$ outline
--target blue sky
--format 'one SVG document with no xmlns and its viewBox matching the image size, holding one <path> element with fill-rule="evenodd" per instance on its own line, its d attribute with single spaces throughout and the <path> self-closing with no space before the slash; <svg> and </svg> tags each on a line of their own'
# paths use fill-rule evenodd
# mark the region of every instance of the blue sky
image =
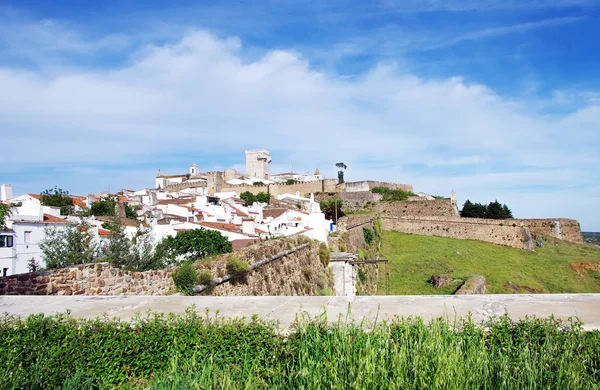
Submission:
<svg viewBox="0 0 600 390">
<path fill-rule="evenodd" d="M 346 162 L 348 180 L 375 179 L 412 183 L 416 190 L 446 195 L 454 188 L 460 200 L 506 202 L 517 217 L 567 217 L 579 219 L 584 230 L 600 231 L 599 139 L 600 113 L 600 0 L 497 1 L 385 0 L 377 2 L 341 1 L 171 2 L 121 1 L 84 2 L 74 1 L 0 1 L 0 125 L 3 141 L 3 168 L 0 181 L 12 183 L 15 193 L 36 192 L 57 185 L 78 195 L 110 189 L 151 187 L 156 171 L 182 173 L 194 161 L 204 170 L 243 167 L 244 148 L 268 148 L 273 154 L 273 171 L 312 171 L 316 168 L 333 178 L 337 161 Z"/>
</svg>

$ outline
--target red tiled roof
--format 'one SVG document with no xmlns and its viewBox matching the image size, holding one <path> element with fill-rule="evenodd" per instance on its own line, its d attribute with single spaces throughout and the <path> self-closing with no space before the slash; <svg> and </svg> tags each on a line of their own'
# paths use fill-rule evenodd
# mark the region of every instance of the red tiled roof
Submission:
<svg viewBox="0 0 600 390">
<path fill-rule="evenodd" d="M 53 216 L 49 214 L 43 214 L 43 222 L 48 223 L 68 223 L 70 222 L 66 220 L 58 217 Z"/>
<path fill-rule="evenodd" d="M 255 238 L 253 239 L 240 239 L 231 241 L 232 247 L 234 252 L 236 252 L 246 247 L 251 244 L 256 242 L 260 240 Z"/>
<path fill-rule="evenodd" d="M 230 208 L 231 206 L 235 211 L 238 216 L 247 216 L 249 215 L 242 210 L 230 204 Z"/>
<path fill-rule="evenodd" d="M 108 230 L 100 228 L 99 227 L 98 232 L 99 236 L 104 237 L 110 237 L 112 234 L 112 232 Z"/>
<path fill-rule="evenodd" d="M 263 218 L 273 217 L 274 219 L 277 218 L 282 215 L 289 210 L 287 209 L 263 209 Z"/>
<path fill-rule="evenodd" d="M 204 227 L 205 227 L 213 229 L 227 231 L 235 233 L 242 233 L 238 225 L 228 223 L 212 222 L 190 222 Z"/>
<path fill-rule="evenodd" d="M 170 205 L 168 204 L 177 205 L 184 205 L 190 203 L 192 203 L 196 200 L 192 198 L 176 198 L 172 199 L 160 200 L 158 202 L 159 205 Z"/>
<path fill-rule="evenodd" d="M 38 194 L 26 194 L 33 198 L 38 199 L 36 200 L 41 200 L 41 196 Z"/>
<path fill-rule="evenodd" d="M 255 232 L 260 233 L 268 234 L 268 232 L 259 228 L 255 228 Z"/>
</svg>

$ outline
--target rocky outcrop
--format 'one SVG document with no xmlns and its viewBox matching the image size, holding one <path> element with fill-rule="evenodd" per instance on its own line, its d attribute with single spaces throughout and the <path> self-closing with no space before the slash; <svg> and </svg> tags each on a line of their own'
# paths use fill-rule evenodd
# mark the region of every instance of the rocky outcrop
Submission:
<svg viewBox="0 0 600 390">
<path fill-rule="evenodd" d="M 433 275 L 431 278 L 431 282 L 434 288 L 440 288 L 445 287 L 451 284 L 452 280 L 452 278 L 446 275 Z"/>
<path fill-rule="evenodd" d="M 465 295 L 482 294 L 486 294 L 486 281 L 485 277 L 478 275 L 470 277 L 456 292 L 455 295 Z"/>
</svg>

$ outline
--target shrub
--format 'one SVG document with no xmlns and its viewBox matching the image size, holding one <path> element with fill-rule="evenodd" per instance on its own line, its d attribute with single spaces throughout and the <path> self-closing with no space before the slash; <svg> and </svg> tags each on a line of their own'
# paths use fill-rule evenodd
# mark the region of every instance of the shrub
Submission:
<svg viewBox="0 0 600 390">
<path fill-rule="evenodd" d="M 321 264 L 325 267 L 327 267 L 330 261 L 330 252 L 325 243 L 321 243 L 319 247 L 319 257 Z"/>
<path fill-rule="evenodd" d="M 193 288 L 198 284 L 198 272 L 196 268 L 193 263 L 194 262 L 186 261 L 181 263 L 177 269 L 173 272 L 172 277 L 178 291 L 182 292 L 188 295 L 194 295 Z"/>
<path fill-rule="evenodd" d="M 539 237 L 541 238 L 537 238 L 536 242 L 536 246 L 540 248 L 542 248 L 544 246 L 544 242 L 543 238 Z"/>
<path fill-rule="evenodd" d="M 232 276 L 232 281 L 237 282 L 235 281 L 240 281 L 247 282 L 247 277 L 250 271 L 250 265 L 246 262 L 234 256 L 230 256 L 227 261 L 227 269 L 228 273 Z"/>
<path fill-rule="evenodd" d="M 213 278 L 212 274 L 209 270 L 205 269 L 201 269 L 203 270 L 198 271 L 197 278 L 197 283 L 199 284 L 208 285 Z"/>
<path fill-rule="evenodd" d="M 232 252 L 232 243 L 218 231 L 202 229 L 192 229 L 178 232 L 176 237 L 168 236 L 161 241 L 156 248 L 156 252 L 161 256 L 166 259 L 167 262 L 172 264 L 176 262 L 180 259 L 187 260 L 195 260 L 206 257 L 220 254 Z"/>
<path fill-rule="evenodd" d="M 371 245 L 374 239 L 374 231 L 368 228 L 363 228 L 363 233 L 364 239 L 367 245 Z"/>
<path fill-rule="evenodd" d="M 410 191 L 406 191 L 401 189 L 392 189 L 385 187 L 376 187 L 371 190 L 372 193 L 382 194 L 382 201 L 403 201 L 407 200 L 409 196 L 413 196 L 417 195 Z"/>
</svg>

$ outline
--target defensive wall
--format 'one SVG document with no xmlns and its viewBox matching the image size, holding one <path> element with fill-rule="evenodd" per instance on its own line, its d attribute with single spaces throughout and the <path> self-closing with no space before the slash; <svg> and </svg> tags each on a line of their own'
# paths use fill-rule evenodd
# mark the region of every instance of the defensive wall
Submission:
<svg viewBox="0 0 600 390">
<path fill-rule="evenodd" d="M 457 217 L 455 209 L 453 206 L 450 198 L 436 200 L 422 201 L 385 202 L 376 203 L 375 210 L 385 216 L 402 217 L 417 217 L 426 216 L 449 217 Z"/>
<path fill-rule="evenodd" d="M 533 235 L 549 236 L 576 243 L 584 243 L 579 222 L 572 219 L 559 218 L 557 219 L 525 219 L 521 220 L 524 224 L 528 226 Z"/>
<path fill-rule="evenodd" d="M 325 179 L 323 180 L 319 180 L 307 182 L 301 182 L 294 184 L 281 183 L 264 185 L 229 185 L 225 183 L 220 187 L 219 192 L 231 192 L 235 191 L 238 195 L 247 191 L 253 194 L 256 194 L 260 192 L 268 193 L 275 197 L 279 195 L 287 193 L 292 194 L 300 193 L 300 196 L 307 196 L 311 193 L 324 192 L 344 192 L 344 185 L 338 185 L 336 180 L 332 179 Z"/>
<path fill-rule="evenodd" d="M 342 211 L 356 211 L 363 210 L 369 203 L 373 204 L 381 200 L 382 195 L 373 193 L 369 191 L 364 191 L 360 192 L 343 192 L 334 194 L 332 193 L 321 193 L 315 194 L 315 199 L 319 201 L 331 201 L 335 199 L 339 199 L 343 201 L 342 206 Z"/>
<path fill-rule="evenodd" d="M 108 263 L 93 263 L 73 266 L 59 269 L 14 275 L 0 278 L 0 295 L 167 295 L 175 292 L 175 286 L 170 271 L 152 271 L 138 272 L 126 271 L 113 267 Z"/>
<path fill-rule="evenodd" d="M 366 180 L 367 181 L 350 182 L 346 182 L 346 192 L 361 192 L 370 191 L 376 187 L 384 187 L 392 189 L 401 189 L 405 191 L 413 192 L 413 186 L 409 184 L 404 184 L 385 182 Z"/>
<path fill-rule="evenodd" d="M 518 220 L 494 220 L 448 217 L 425 216 L 421 217 L 404 217 L 382 216 L 382 226 L 384 230 L 422 235 L 477 240 L 521 249 L 534 250 L 534 244 L 528 227 Z"/>
</svg>

